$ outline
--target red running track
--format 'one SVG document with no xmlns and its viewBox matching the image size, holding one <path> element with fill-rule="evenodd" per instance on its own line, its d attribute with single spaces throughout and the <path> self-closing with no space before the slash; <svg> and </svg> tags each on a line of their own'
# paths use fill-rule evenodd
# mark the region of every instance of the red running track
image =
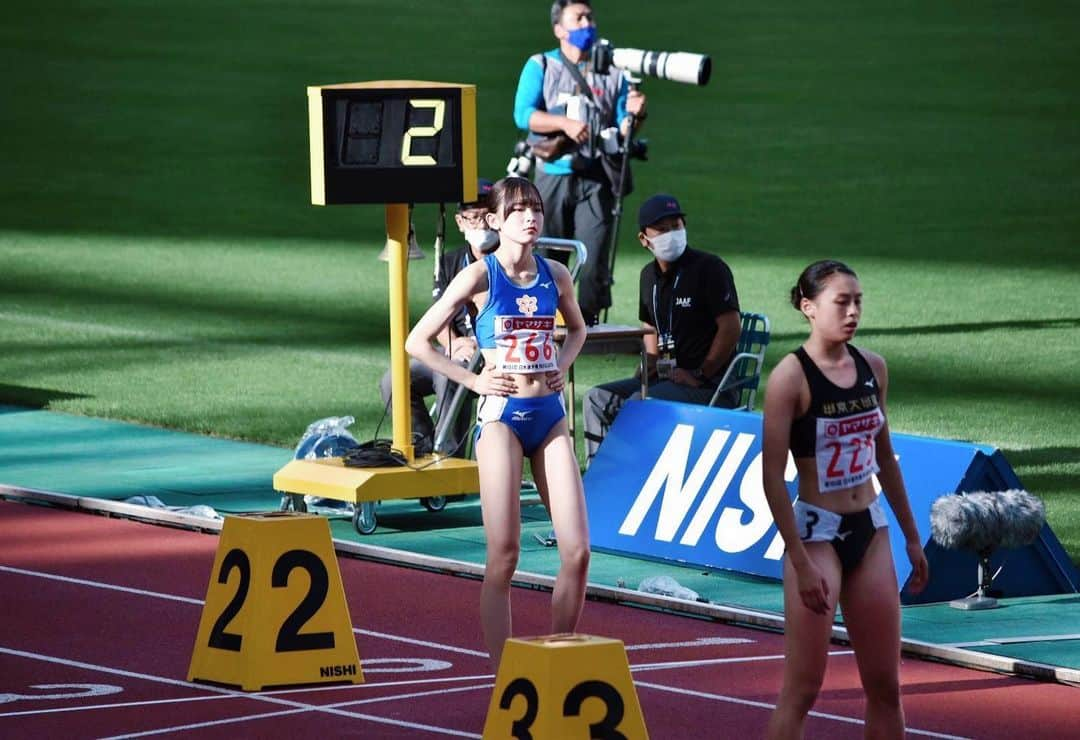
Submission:
<svg viewBox="0 0 1080 740">
<path fill-rule="evenodd" d="M 217 536 L 0 500 L 0 585 L 6 617 L 0 641 L 0 737 L 329 737 L 399 738 L 480 737 L 493 683 L 478 631 L 479 581 L 346 558 L 338 559 L 366 684 L 247 693 L 185 681 L 218 540 Z M 600 602 L 587 602 L 579 631 L 623 640 L 651 738 L 761 737 L 781 682 L 782 635 Z M 906 658 L 901 674 L 910 737 L 1053 738 L 1076 736 L 1076 689 Z M 807 738 L 860 738 L 863 703 L 853 658 L 844 646 L 835 646 L 822 694 L 805 729 Z M 547 633 L 549 593 L 514 589 L 515 634 L 536 635 Z"/>
</svg>

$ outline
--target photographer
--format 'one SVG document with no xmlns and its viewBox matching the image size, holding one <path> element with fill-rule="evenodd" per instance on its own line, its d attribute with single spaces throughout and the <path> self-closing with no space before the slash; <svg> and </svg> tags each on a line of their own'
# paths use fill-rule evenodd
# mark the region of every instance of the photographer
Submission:
<svg viewBox="0 0 1080 740">
<path fill-rule="evenodd" d="M 643 326 L 656 332 L 643 338 L 649 363 L 649 398 L 699 404 L 709 403 L 734 354 L 740 333 L 739 301 L 732 274 L 726 263 L 715 255 L 687 247 L 685 215 L 676 199 L 672 195 L 658 194 L 645 201 L 639 209 L 639 241 L 654 257 L 640 272 L 639 317 Z M 587 393 L 583 403 L 584 431 L 589 463 L 624 402 L 630 398 L 640 398 L 641 383 L 639 378 L 628 378 L 596 386 Z M 734 407 L 737 393 L 721 395 L 718 406 Z"/>
<path fill-rule="evenodd" d="M 531 132 L 532 152 L 543 162 L 537 166 L 535 182 L 545 204 L 545 236 L 581 240 L 589 252 L 579 278 L 579 302 L 587 324 L 598 323 L 600 312 L 611 305 L 608 249 L 614 220 L 618 165 L 614 158 L 619 146 L 616 134 L 628 137 L 632 123 L 645 120 L 645 96 L 632 88 L 621 69 L 611 66 L 602 75 L 593 70 L 589 53 L 597 39 L 597 29 L 590 3 L 556 0 L 551 7 L 551 23 L 560 48 L 531 56 L 523 68 L 515 95 L 514 118 L 518 128 Z"/>
</svg>

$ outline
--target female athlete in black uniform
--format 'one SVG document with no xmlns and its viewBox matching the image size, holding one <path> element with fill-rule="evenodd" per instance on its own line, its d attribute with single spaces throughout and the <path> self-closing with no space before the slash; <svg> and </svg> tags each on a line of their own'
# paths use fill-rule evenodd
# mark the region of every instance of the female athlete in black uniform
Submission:
<svg viewBox="0 0 1080 740">
<path fill-rule="evenodd" d="M 805 718 L 815 701 L 823 679 L 836 605 L 840 603 L 867 699 L 866 737 L 902 738 L 905 726 L 899 688 L 900 629 L 899 595 L 884 514 L 872 482 L 875 474 L 904 534 L 912 572 L 907 588 L 917 594 L 926 584 L 928 568 L 900 470 L 893 453 L 885 411 L 888 376 L 885 362 L 879 355 L 849 345 L 860 320 L 862 293 L 856 274 L 838 261 L 821 261 L 806 267 L 791 293 L 792 305 L 803 313 L 811 327 L 809 339 L 796 352 L 783 358 L 769 377 L 765 399 L 763 453 L 765 494 L 787 550 L 784 566 L 785 666 L 783 687 L 767 733 L 770 738 L 801 738 Z M 792 507 L 784 475 L 790 449 L 798 472 L 798 501 Z"/>
</svg>

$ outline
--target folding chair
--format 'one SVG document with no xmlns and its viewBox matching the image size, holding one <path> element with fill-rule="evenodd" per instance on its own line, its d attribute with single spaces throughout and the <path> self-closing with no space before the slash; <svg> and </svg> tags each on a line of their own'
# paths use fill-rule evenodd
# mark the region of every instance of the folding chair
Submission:
<svg viewBox="0 0 1080 740">
<path fill-rule="evenodd" d="M 573 255 L 573 261 L 568 267 L 575 285 L 581 269 L 587 257 L 587 249 L 583 242 L 576 240 L 542 237 L 537 242 L 536 249 L 542 256 L 557 259 L 552 253 L 565 253 L 569 259 Z M 447 438 L 452 430 L 456 419 L 464 406 L 468 391 L 466 387 L 459 385 L 455 390 L 450 403 L 445 410 L 435 421 L 435 430 L 434 451 L 444 454 L 454 451 L 448 449 Z M 482 365 L 482 355 L 478 349 L 468 364 L 469 372 L 477 372 Z M 434 406 L 431 414 L 436 415 Z M 464 446 L 468 447 L 468 440 Z"/>
<path fill-rule="evenodd" d="M 572 254 L 575 258 L 572 265 L 567 263 L 574 283 L 577 283 L 578 276 L 587 258 L 587 248 L 581 240 L 564 239 L 551 237 L 542 237 L 537 241 L 536 250 L 542 256 L 562 261 L 556 253 L 565 253 L 568 257 Z"/>
<path fill-rule="evenodd" d="M 768 317 L 763 314 L 748 312 L 740 312 L 741 322 L 741 331 L 735 354 L 708 405 L 715 406 L 724 392 L 738 388 L 739 401 L 734 409 L 748 411 L 753 409 L 763 367 L 764 358 L 771 334 L 771 325 Z"/>
</svg>

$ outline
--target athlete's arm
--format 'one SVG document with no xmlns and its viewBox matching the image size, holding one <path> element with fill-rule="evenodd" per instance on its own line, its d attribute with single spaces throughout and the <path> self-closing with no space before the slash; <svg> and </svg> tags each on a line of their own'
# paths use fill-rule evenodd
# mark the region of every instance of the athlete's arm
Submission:
<svg viewBox="0 0 1080 740">
<path fill-rule="evenodd" d="M 802 602 L 809 609 L 819 614 L 827 614 L 829 589 L 827 581 L 808 554 L 799 534 L 784 475 L 789 453 L 791 424 L 797 414 L 804 378 L 801 367 L 794 355 L 786 355 L 770 374 L 766 389 L 763 417 L 763 482 L 766 499 L 787 551 L 787 556 L 798 578 L 798 588 Z"/>
<path fill-rule="evenodd" d="M 424 314 L 407 337 L 405 347 L 409 354 L 435 371 L 444 375 L 451 380 L 481 394 L 507 395 L 516 391 L 516 385 L 510 376 L 502 373 L 487 372 L 477 375 L 447 357 L 433 346 L 433 342 L 461 308 L 465 306 L 475 294 L 487 290 L 487 272 L 484 262 L 476 262 L 458 273 L 440 297 Z"/>
<path fill-rule="evenodd" d="M 923 590 L 928 579 L 928 566 L 900 468 L 892 447 L 887 416 L 876 440 L 876 461 L 879 467 L 878 478 L 883 492 L 891 507 L 905 538 L 905 548 L 912 567 L 912 572 L 906 588 L 915 594 Z M 874 373 L 879 390 L 879 407 L 884 415 L 886 411 L 886 400 L 888 384 L 888 375 L 886 363 L 882 357 L 874 353 L 862 350 Z"/>
<path fill-rule="evenodd" d="M 574 362 L 585 342 L 587 328 L 576 297 L 572 278 L 568 269 L 560 263 L 552 260 L 546 260 L 548 266 L 555 279 L 559 291 L 558 307 L 566 325 L 567 332 L 566 337 L 558 354 L 558 365 L 561 372 L 565 373 Z"/>
</svg>

